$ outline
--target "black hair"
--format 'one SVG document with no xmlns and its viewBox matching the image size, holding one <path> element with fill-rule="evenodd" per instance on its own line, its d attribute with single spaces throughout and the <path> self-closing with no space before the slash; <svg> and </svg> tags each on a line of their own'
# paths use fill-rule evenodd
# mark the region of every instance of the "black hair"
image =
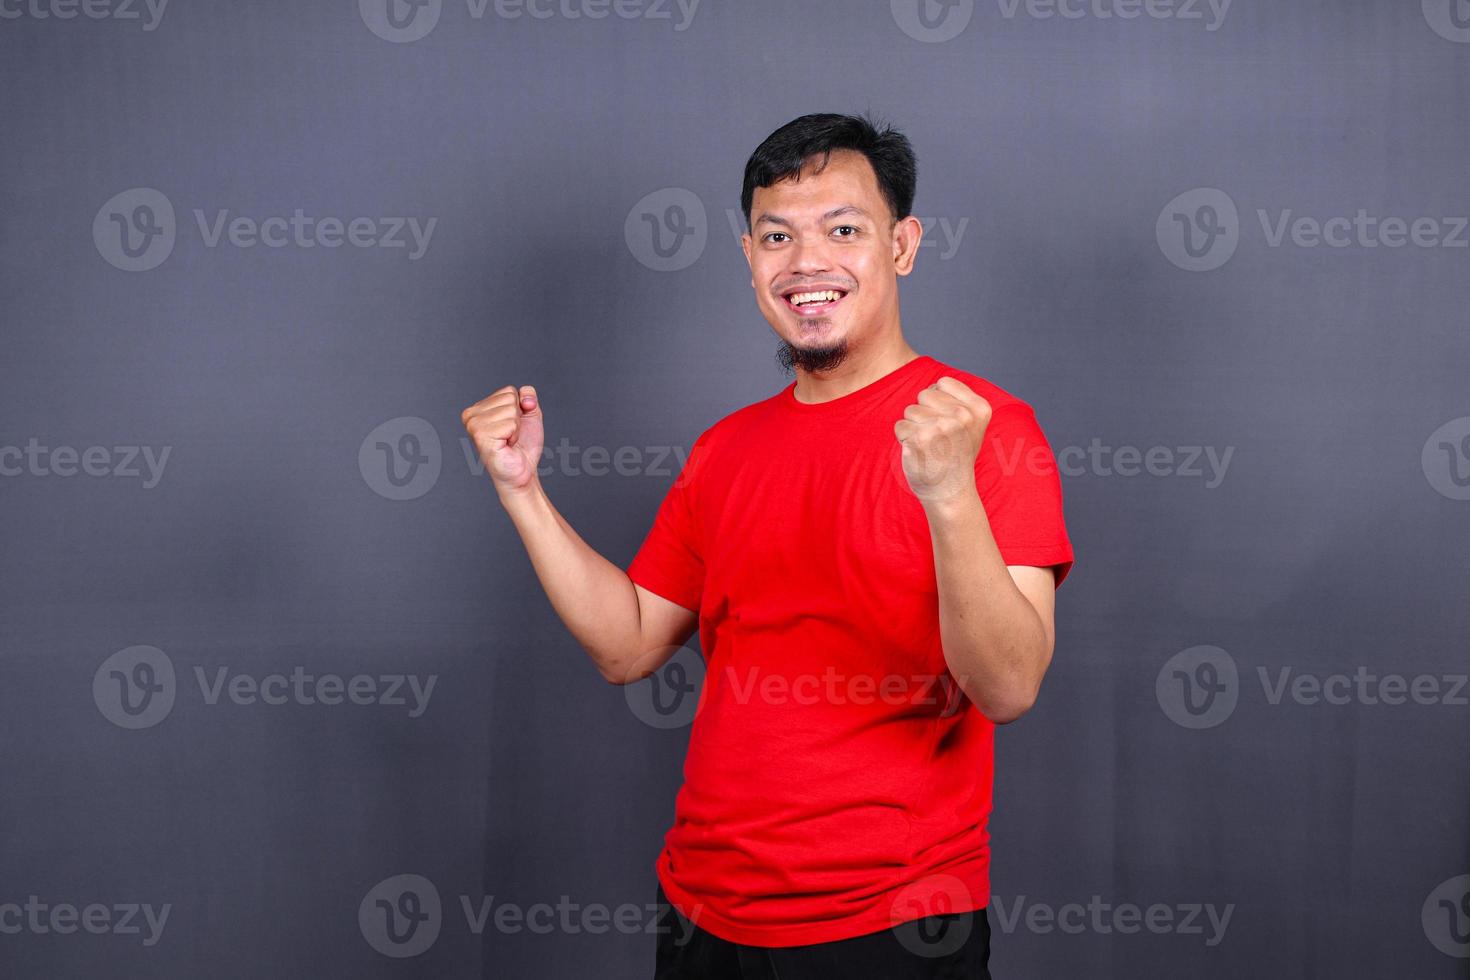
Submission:
<svg viewBox="0 0 1470 980">
<path fill-rule="evenodd" d="M 814 156 L 822 156 L 818 171 L 825 167 L 832 151 L 842 149 L 858 151 L 867 158 L 877 177 L 878 185 L 896 221 L 910 215 L 916 185 L 916 159 L 909 139 L 888 125 L 876 122 L 868 117 L 829 113 L 802 115 L 775 130 L 757 148 L 746 163 L 741 198 L 742 210 L 749 228 L 754 190 L 758 187 L 768 187 L 780 180 L 798 173 L 803 165 Z"/>
</svg>

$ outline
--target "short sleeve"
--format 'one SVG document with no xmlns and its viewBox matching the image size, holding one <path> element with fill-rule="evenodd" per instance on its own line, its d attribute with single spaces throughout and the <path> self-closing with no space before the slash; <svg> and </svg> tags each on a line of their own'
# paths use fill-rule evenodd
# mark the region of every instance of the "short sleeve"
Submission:
<svg viewBox="0 0 1470 980">
<path fill-rule="evenodd" d="M 687 609 L 698 611 L 703 590 L 705 571 L 694 503 L 698 473 L 707 448 L 708 436 L 707 431 L 696 440 L 678 475 L 659 506 L 651 528 L 627 569 L 627 573 L 633 582 Z"/>
<path fill-rule="evenodd" d="M 1056 460 L 1030 405 L 1016 401 L 995 410 L 986 431 L 985 444 L 976 459 L 976 483 L 995 541 L 1006 565 L 1054 566 L 1058 587 L 1073 566 L 1074 556 L 1064 519 L 1061 483 Z"/>
</svg>

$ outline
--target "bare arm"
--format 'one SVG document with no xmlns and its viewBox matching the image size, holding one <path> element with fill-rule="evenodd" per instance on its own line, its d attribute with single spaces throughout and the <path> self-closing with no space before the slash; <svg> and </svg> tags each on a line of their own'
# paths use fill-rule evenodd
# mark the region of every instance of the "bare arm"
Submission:
<svg viewBox="0 0 1470 980">
<path fill-rule="evenodd" d="M 501 494 L 501 500 L 521 536 L 538 577 L 556 612 L 610 683 L 627 684 L 656 671 L 691 636 L 697 625 L 697 614 L 632 582 L 626 573 L 587 544 L 556 509 L 537 482 L 531 491 L 518 494 Z"/>
<path fill-rule="evenodd" d="M 907 481 L 924 507 L 931 533 L 938 591 L 941 641 L 947 665 L 968 697 L 987 718 L 998 724 L 1013 722 L 1032 707 L 1053 655 L 1056 576 L 1052 568 L 1004 564 L 976 485 L 975 462 L 992 414 L 990 403 L 956 378 L 945 376 L 921 393 L 895 425 Z"/>
<path fill-rule="evenodd" d="M 553 506 L 535 474 L 544 442 L 543 415 L 534 387 L 507 385 L 464 411 L 461 417 L 494 482 L 497 494 L 521 537 L 538 578 L 558 615 L 591 657 L 603 677 L 612 683 L 626 684 L 656 671 L 694 633 L 698 614 L 634 584 L 627 574 L 588 545 Z"/>
<path fill-rule="evenodd" d="M 941 640 L 947 664 L 972 702 L 992 721 L 1000 725 L 1017 719 L 1032 707 L 1052 658 L 1054 644 L 1055 574 L 1051 567 L 1005 566 L 997 549 L 981 500 L 973 493 L 927 507 L 939 594 Z"/>
</svg>

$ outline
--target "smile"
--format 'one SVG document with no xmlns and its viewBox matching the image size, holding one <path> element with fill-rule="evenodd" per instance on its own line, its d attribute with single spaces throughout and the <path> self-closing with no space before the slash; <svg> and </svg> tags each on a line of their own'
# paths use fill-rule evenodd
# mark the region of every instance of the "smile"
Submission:
<svg viewBox="0 0 1470 980">
<path fill-rule="evenodd" d="M 820 315 L 830 312 L 847 294 L 845 290 L 831 289 L 795 291 L 784 295 L 783 299 L 792 310 L 805 316 Z"/>
</svg>

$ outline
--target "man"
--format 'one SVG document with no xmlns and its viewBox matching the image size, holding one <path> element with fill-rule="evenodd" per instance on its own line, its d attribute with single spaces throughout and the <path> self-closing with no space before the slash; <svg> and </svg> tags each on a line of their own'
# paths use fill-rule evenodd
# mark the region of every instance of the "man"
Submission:
<svg viewBox="0 0 1470 980">
<path fill-rule="evenodd" d="M 1073 564 L 1054 458 L 1030 406 L 994 384 L 912 350 L 901 331 L 897 278 L 911 272 L 923 230 L 911 213 L 917 167 L 907 138 L 862 118 L 821 113 L 800 117 L 770 134 L 747 162 L 741 201 L 750 231 L 741 239 L 758 305 L 780 340 L 780 359 L 797 377 L 778 394 L 729 414 L 702 433 L 626 573 L 593 551 L 554 509 L 535 476 L 544 440 L 542 409 L 533 386 L 507 386 L 465 411 L 463 417 L 554 608 L 609 682 L 623 684 L 655 672 L 698 628 L 707 667 L 673 822 L 656 866 L 664 925 L 657 951 L 656 978 L 988 977 L 989 816 L 994 726 L 1014 721 L 1033 705 L 1053 651 L 1054 592 Z"/>
</svg>

